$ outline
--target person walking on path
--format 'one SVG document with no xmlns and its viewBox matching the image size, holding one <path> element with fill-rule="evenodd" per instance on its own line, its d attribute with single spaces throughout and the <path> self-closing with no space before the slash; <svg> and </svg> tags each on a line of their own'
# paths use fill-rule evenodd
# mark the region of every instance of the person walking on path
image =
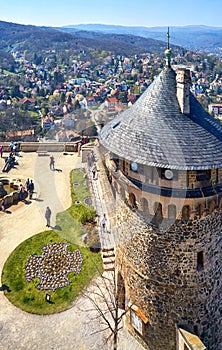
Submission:
<svg viewBox="0 0 222 350">
<path fill-rule="evenodd" d="M 46 223 L 46 227 L 50 227 L 50 221 L 51 215 L 51 211 L 48 205 L 45 212 Z"/>
<path fill-rule="evenodd" d="M 28 177 L 25 184 L 26 188 L 27 193 L 29 190 L 30 181 Z"/>
<path fill-rule="evenodd" d="M 25 188 L 22 183 L 19 185 L 19 189 L 18 194 L 19 194 L 19 198 L 22 202 L 25 198 Z"/>
<path fill-rule="evenodd" d="M 10 146 L 8 147 L 10 147 L 10 151 L 13 152 L 14 145 L 14 141 L 13 140 L 10 142 Z"/>
<path fill-rule="evenodd" d="M 101 221 L 101 225 L 102 231 L 104 231 L 105 233 L 106 228 L 106 224 L 107 220 L 105 212 Z"/>
<path fill-rule="evenodd" d="M 95 162 L 92 168 L 93 179 L 95 180 L 96 179 L 96 175 L 97 169 L 96 164 Z"/>
<path fill-rule="evenodd" d="M 17 152 L 17 143 L 14 143 L 12 153 L 13 151 L 13 155 L 16 156 Z"/>
<path fill-rule="evenodd" d="M 93 150 L 91 150 L 91 162 L 94 163 L 96 159 L 95 160 L 95 155 Z"/>
<path fill-rule="evenodd" d="M 29 193 L 29 199 L 31 200 L 33 195 L 34 189 L 34 184 L 32 180 L 30 180 L 28 191 Z"/>
<path fill-rule="evenodd" d="M 2 159 L 3 156 L 4 146 L 2 144 L 0 147 L 0 153 Z"/>
<path fill-rule="evenodd" d="M 1 209 L 4 213 L 5 211 L 5 199 L 4 197 L 1 201 Z"/>
<path fill-rule="evenodd" d="M 52 154 L 50 157 L 50 170 L 54 170 L 55 162 L 54 156 Z"/>
</svg>

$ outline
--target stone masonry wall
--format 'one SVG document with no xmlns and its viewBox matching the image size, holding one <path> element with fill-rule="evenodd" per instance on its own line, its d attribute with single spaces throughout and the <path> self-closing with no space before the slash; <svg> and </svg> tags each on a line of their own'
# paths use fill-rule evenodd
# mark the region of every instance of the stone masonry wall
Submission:
<svg viewBox="0 0 222 350">
<path fill-rule="evenodd" d="M 217 169 L 211 169 L 211 180 L 212 184 L 216 184 L 217 182 Z"/>
<path fill-rule="evenodd" d="M 147 218 L 142 216 L 140 212 L 133 210 L 119 199 L 118 204 L 118 223 L 115 232 L 118 243 L 117 254 L 117 265 L 125 282 L 126 298 L 140 308 L 149 321 L 145 326 L 144 336 L 139 336 L 135 330 L 134 335 L 143 339 L 150 350 L 176 350 L 176 344 L 175 325 L 186 324 L 192 329 L 197 327 L 199 336 L 209 350 L 222 350 L 222 317 L 221 312 L 222 296 L 222 280 L 221 276 L 222 266 L 222 230 L 221 215 L 219 211 L 198 220 L 178 221 L 170 224 L 167 220 L 157 229 Z M 197 269 L 197 258 L 200 251 L 203 257 L 203 266 Z"/>
<path fill-rule="evenodd" d="M 221 182 L 222 182 L 222 169 L 218 169 L 218 181 Z"/>
</svg>

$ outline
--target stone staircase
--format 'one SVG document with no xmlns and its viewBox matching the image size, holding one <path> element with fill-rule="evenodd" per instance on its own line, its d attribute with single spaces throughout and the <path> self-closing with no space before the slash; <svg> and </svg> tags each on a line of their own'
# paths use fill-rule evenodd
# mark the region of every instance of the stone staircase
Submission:
<svg viewBox="0 0 222 350">
<path fill-rule="evenodd" d="M 103 248 L 101 252 L 102 253 L 103 267 L 105 272 L 111 271 L 115 271 L 115 249 L 113 248 Z"/>
</svg>

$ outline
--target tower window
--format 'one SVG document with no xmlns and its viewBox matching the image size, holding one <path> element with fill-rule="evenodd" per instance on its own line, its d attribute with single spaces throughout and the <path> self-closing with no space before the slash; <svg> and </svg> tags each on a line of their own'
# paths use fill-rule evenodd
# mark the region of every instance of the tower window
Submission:
<svg viewBox="0 0 222 350">
<path fill-rule="evenodd" d="M 160 170 L 160 175 L 161 179 L 172 180 L 178 180 L 178 174 L 176 170 L 164 169 L 164 168 Z"/>
<path fill-rule="evenodd" d="M 196 325 L 193 326 L 194 332 L 197 336 L 198 334 L 198 326 Z"/>
<path fill-rule="evenodd" d="M 197 253 L 197 271 L 200 271 L 204 269 L 204 258 L 203 251 L 201 251 Z"/>
<path fill-rule="evenodd" d="M 190 207 L 187 205 L 183 207 L 182 210 L 182 219 L 185 220 L 189 220 L 190 216 Z"/>
<path fill-rule="evenodd" d="M 129 193 L 129 204 L 133 207 L 135 208 L 136 206 L 136 198 L 134 194 L 133 193 Z"/>
<path fill-rule="evenodd" d="M 196 173 L 196 181 L 206 181 L 210 179 L 210 170 L 197 170 Z"/>
<path fill-rule="evenodd" d="M 209 208 L 209 213 L 212 214 L 215 209 L 215 201 L 212 200 L 210 203 Z"/>
<path fill-rule="evenodd" d="M 205 208 L 203 203 L 200 203 L 198 207 L 198 213 L 201 218 L 204 212 Z"/>
</svg>

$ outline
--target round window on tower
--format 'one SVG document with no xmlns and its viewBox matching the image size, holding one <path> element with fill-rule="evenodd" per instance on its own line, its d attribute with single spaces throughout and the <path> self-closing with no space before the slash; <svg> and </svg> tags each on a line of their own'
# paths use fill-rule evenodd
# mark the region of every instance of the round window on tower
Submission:
<svg viewBox="0 0 222 350">
<path fill-rule="evenodd" d="M 135 172 L 137 172 L 138 168 L 138 167 L 137 163 L 133 162 L 131 164 L 131 170 Z"/>
<path fill-rule="evenodd" d="M 168 180 L 172 180 L 173 179 L 173 175 L 174 175 L 172 171 L 168 169 L 164 171 L 166 172 L 164 174 L 166 179 Z"/>
</svg>

